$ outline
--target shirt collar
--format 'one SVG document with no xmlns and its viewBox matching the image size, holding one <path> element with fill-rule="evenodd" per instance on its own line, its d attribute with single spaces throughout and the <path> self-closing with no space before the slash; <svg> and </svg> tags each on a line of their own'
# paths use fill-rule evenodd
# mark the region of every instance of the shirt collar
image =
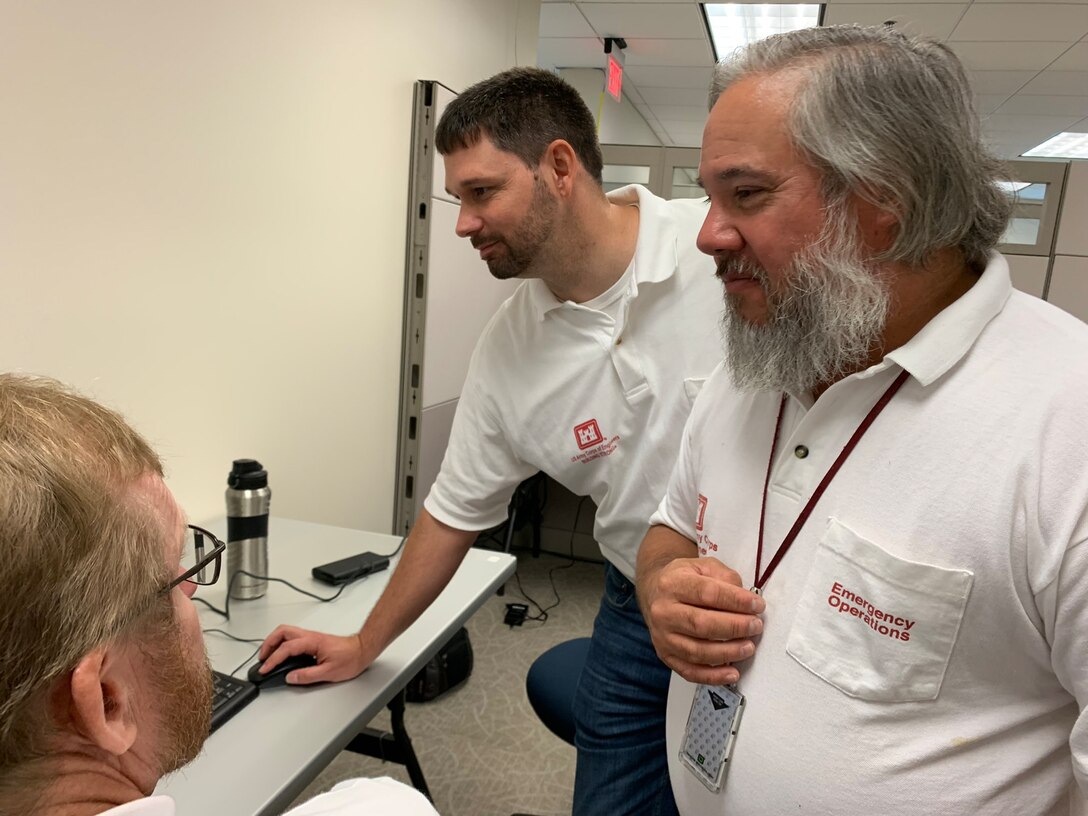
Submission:
<svg viewBox="0 0 1088 816">
<path fill-rule="evenodd" d="M 934 317 L 908 342 L 886 355 L 884 363 L 874 369 L 885 367 L 889 362 L 897 364 L 908 371 L 922 386 L 928 386 L 941 377 L 964 357 L 989 323 L 1002 311 L 1012 292 L 1011 280 L 1007 261 L 998 253 L 992 252 L 980 279 L 964 294 Z"/>
<path fill-rule="evenodd" d="M 149 797 L 138 799 L 111 809 L 105 812 L 102 816 L 175 816 L 176 812 L 175 802 L 171 797 L 163 795 L 154 795 Z"/>
<path fill-rule="evenodd" d="M 634 272 L 631 282 L 631 296 L 636 298 L 640 284 L 661 282 L 673 276 L 678 268 L 677 233 L 673 217 L 665 206 L 665 202 L 640 185 L 629 185 L 610 192 L 607 196 L 611 202 L 623 205 L 637 205 L 640 211 L 637 243 L 631 264 Z M 525 283 L 532 311 L 537 320 L 543 320 L 545 315 L 553 309 L 570 306 L 569 302 L 560 302 L 541 279 L 529 279 Z"/>
<path fill-rule="evenodd" d="M 902 346 L 887 354 L 881 362 L 848 377 L 843 381 L 862 380 L 876 376 L 896 365 L 904 369 L 924 387 L 933 383 L 962 359 L 990 321 L 1001 312 L 1012 291 L 1011 281 L 1007 261 L 998 253 L 992 252 L 980 279 L 963 295 L 935 316 L 912 338 Z M 811 393 L 788 389 L 789 395 L 807 409 L 815 403 Z"/>
</svg>

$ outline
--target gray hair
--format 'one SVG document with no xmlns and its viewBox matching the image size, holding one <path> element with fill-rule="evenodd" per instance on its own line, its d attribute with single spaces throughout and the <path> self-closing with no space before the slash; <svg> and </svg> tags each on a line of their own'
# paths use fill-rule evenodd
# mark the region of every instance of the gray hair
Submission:
<svg viewBox="0 0 1088 816">
<path fill-rule="evenodd" d="M 852 193 L 897 216 L 899 234 L 882 259 L 920 265 L 936 250 L 957 246 L 972 269 L 981 270 L 1006 227 L 1012 204 L 994 182 L 1007 176 L 1002 163 L 983 145 L 967 76 L 958 58 L 945 46 L 929 39 L 909 37 L 890 27 L 835 26 L 805 29 L 772 36 L 740 49 L 716 66 L 709 97 L 711 109 L 728 86 L 745 77 L 797 68 L 800 81 L 786 126 L 792 143 L 823 176 L 823 192 L 827 202 L 842 202 Z"/>
</svg>

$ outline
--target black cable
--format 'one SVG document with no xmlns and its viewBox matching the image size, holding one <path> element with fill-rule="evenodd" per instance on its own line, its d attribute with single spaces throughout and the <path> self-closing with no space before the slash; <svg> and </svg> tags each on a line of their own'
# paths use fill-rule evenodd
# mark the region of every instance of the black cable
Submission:
<svg viewBox="0 0 1088 816">
<path fill-rule="evenodd" d="M 244 643 L 263 643 L 263 638 L 258 638 L 254 639 L 238 637 L 222 629 L 216 628 L 208 628 L 201 631 L 206 634 L 212 633 L 222 635 L 232 640 Z"/>
<path fill-rule="evenodd" d="M 232 575 L 228 586 L 224 608 L 220 609 L 204 599 L 194 596 L 193 600 L 202 603 L 212 611 L 230 621 L 230 603 L 233 586 L 239 575 L 244 575 L 250 578 L 284 584 L 293 590 L 323 603 L 331 602 L 339 598 L 345 589 L 356 581 L 369 577 L 365 575 L 341 585 L 337 592 L 328 597 L 321 596 L 300 588 L 285 579 L 269 576 L 257 575 L 244 570 L 238 570 Z M 214 633 L 223 635 L 235 641 L 247 643 L 263 643 L 263 639 L 250 639 L 238 637 L 224 630 L 215 628 L 201 630 L 205 633 Z M 230 673 L 230 677 L 234 675 L 247 664 L 260 652 L 260 646 Z M 406 540 L 405 535 L 396 549 L 389 557 L 395 557 L 403 547 Z"/>
<path fill-rule="evenodd" d="M 397 556 L 400 552 L 404 546 L 408 535 L 402 536 L 402 537 L 400 542 L 396 549 L 391 554 L 381 557 L 387 557 L 391 559 Z"/>
<path fill-rule="evenodd" d="M 219 609 L 203 598 L 198 596 L 193 596 L 192 600 L 203 604 L 212 611 L 229 619 L 229 616 L 226 611 Z"/>
<path fill-rule="evenodd" d="M 548 575 L 552 591 L 555 596 L 556 601 L 545 608 L 525 592 L 521 584 L 519 575 L 516 571 L 514 576 L 519 594 L 527 601 L 535 606 L 539 611 L 537 615 L 527 616 L 524 620 L 538 622 L 542 625 L 548 620 L 550 610 L 555 609 L 561 602 L 561 598 L 555 583 L 554 574 L 558 569 L 570 569 L 576 562 L 574 554 L 574 540 L 582 509 L 588 497 L 584 496 L 579 501 L 569 541 L 570 554 L 568 563 L 558 565 L 549 569 Z"/>
<path fill-rule="evenodd" d="M 341 585 L 337 592 L 329 597 L 320 596 L 298 587 L 285 579 L 268 576 L 257 575 L 244 570 L 238 570 L 231 577 L 227 590 L 226 602 L 223 609 L 218 608 L 202 598 L 194 596 L 193 601 L 199 601 L 216 613 L 223 616 L 226 620 L 230 620 L 230 608 L 233 586 L 239 575 L 244 575 L 254 579 L 274 582 L 284 584 L 295 591 L 324 603 L 336 600 L 348 586 L 355 581 L 369 577 L 364 575 L 359 578 Z"/>
<path fill-rule="evenodd" d="M 234 676 L 237 672 L 247 665 L 260 651 L 260 647 L 259 647 L 251 653 L 247 658 L 230 672 L 230 676 Z"/>
<path fill-rule="evenodd" d="M 212 633 L 222 635 L 232 640 L 244 643 L 263 643 L 264 638 L 258 639 L 250 639 L 238 637 L 224 630 L 216 628 L 210 628 L 202 630 L 205 634 Z M 260 646 L 253 652 L 240 664 L 229 673 L 232 677 L 240 670 L 248 664 L 260 651 Z"/>
</svg>

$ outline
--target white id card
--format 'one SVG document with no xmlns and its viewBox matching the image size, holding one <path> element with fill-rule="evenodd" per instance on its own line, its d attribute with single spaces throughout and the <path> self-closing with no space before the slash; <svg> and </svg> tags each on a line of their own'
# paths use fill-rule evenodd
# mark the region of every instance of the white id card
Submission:
<svg viewBox="0 0 1088 816">
<path fill-rule="evenodd" d="M 745 703 L 745 699 L 734 686 L 710 685 L 698 685 L 695 692 L 679 756 L 682 763 L 712 792 L 718 792 L 722 787 L 727 766 Z"/>
</svg>

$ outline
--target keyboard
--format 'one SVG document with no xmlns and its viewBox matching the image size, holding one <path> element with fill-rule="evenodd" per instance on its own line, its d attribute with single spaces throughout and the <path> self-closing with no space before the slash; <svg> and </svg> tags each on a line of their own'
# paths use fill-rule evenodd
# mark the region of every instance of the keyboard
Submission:
<svg viewBox="0 0 1088 816">
<path fill-rule="evenodd" d="M 217 671 L 213 671 L 213 691 L 212 712 L 210 733 L 214 733 L 220 726 L 236 714 L 258 696 L 259 691 L 256 685 L 246 680 L 239 679 Z"/>
</svg>

